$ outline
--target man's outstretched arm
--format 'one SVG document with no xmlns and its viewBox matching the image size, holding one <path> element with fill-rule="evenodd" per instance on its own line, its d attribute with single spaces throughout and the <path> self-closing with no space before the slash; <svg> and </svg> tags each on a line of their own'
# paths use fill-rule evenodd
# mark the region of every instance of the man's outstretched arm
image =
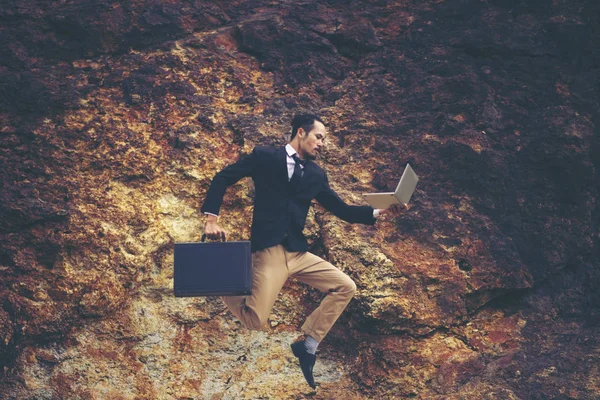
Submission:
<svg viewBox="0 0 600 400">
<path fill-rule="evenodd" d="M 322 189 L 315 198 L 322 205 L 328 210 L 338 217 L 350 223 L 360 223 L 372 225 L 375 223 L 376 219 L 374 215 L 374 209 L 369 206 L 352 206 L 347 204 L 330 188 L 327 176 L 325 178 Z"/>
<path fill-rule="evenodd" d="M 316 197 L 316 200 L 328 210 L 338 217 L 348 222 L 353 223 L 374 224 L 378 216 L 399 216 L 405 210 L 409 207 L 403 204 L 397 204 L 385 209 L 374 209 L 369 206 L 352 206 L 345 203 L 330 187 L 326 176 L 325 181 L 322 189 Z"/>
</svg>

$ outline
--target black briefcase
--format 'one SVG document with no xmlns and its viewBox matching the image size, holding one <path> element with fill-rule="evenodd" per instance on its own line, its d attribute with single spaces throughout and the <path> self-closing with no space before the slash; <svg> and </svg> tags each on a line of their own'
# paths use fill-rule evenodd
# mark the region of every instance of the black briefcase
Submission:
<svg viewBox="0 0 600 400">
<path fill-rule="evenodd" d="M 176 243 L 174 253 L 174 293 L 176 297 L 251 295 L 251 249 L 249 241 L 226 242 L 224 236 L 222 242 L 203 242 L 207 236 L 203 235 L 201 243 Z"/>
</svg>

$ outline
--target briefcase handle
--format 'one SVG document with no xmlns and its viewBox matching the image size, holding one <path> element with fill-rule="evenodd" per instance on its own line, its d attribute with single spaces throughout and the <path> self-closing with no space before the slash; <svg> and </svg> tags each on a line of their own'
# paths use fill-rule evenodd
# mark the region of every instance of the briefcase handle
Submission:
<svg viewBox="0 0 600 400">
<path fill-rule="evenodd" d="M 224 232 L 222 232 L 221 238 L 224 243 L 226 240 L 226 236 Z M 201 238 L 201 242 L 205 242 L 206 236 L 206 234 L 203 234 Z"/>
</svg>

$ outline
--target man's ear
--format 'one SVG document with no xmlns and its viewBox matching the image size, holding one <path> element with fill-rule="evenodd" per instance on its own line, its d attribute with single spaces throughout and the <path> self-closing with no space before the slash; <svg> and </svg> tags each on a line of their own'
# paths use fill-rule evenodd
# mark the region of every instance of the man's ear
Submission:
<svg viewBox="0 0 600 400">
<path fill-rule="evenodd" d="M 303 136 L 306 133 L 303 128 L 300 127 L 297 132 L 298 137 L 299 136 Z"/>
</svg>

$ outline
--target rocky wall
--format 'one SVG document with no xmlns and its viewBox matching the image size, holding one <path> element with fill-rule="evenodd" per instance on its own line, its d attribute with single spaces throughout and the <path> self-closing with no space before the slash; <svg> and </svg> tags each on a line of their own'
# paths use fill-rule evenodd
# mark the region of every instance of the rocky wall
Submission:
<svg viewBox="0 0 600 400">
<path fill-rule="evenodd" d="M 534 3 L 490 0 L 269 2 L 265 1 L 72 1 L 56 2 L 9 0 L 0 11 L 0 200 L 0 399 L 395 399 L 595 399 L 600 397 L 599 328 L 598 138 L 599 8 L 593 1 L 546 0 Z M 329 140 L 318 162 L 328 172 L 332 187 L 349 203 L 362 204 L 360 193 L 393 189 L 407 161 L 421 177 L 410 211 L 398 218 L 379 221 L 374 227 L 347 224 L 315 204 L 305 231 L 313 251 L 345 271 L 358 284 L 357 294 L 320 348 L 315 374 L 320 387 L 311 393 L 288 346 L 323 294 L 292 280 L 287 283 L 264 330 L 252 332 L 240 326 L 217 297 L 178 299 L 172 295 L 173 243 L 200 240 L 204 221 L 199 209 L 213 174 L 259 144 L 284 145 L 292 115 L 300 110 L 318 112 L 328 124 Z M 220 221 L 234 240 L 248 239 L 253 197 L 252 181 L 242 180 L 227 191 Z"/>
</svg>

